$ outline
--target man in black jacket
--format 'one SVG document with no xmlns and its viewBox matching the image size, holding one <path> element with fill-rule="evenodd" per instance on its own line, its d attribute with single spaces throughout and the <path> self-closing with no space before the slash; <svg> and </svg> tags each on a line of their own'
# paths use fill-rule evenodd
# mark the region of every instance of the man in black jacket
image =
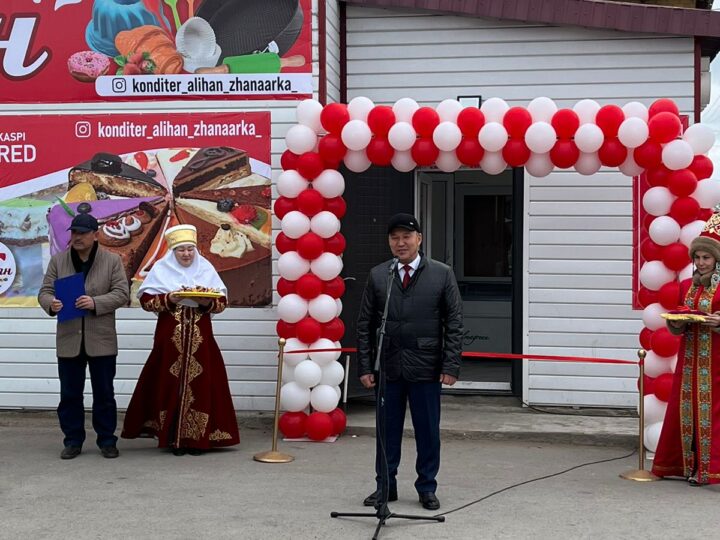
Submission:
<svg viewBox="0 0 720 540">
<path fill-rule="evenodd" d="M 386 450 L 389 479 L 388 501 L 397 500 L 396 477 L 401 455 L 401 446 L 406 405 L 409 401 L 417 448 L 416 470 L 418 475 L 415 485 L 422 507 L 435 511 L 441 506 L 435 494 L 437 486 L 436 477 L 440 462 L 440 394 L 442 384 L 453 385 L 458 380 L 462 348 L 462 302 L 452 269 L 423 255 L 419 250 L 422 240 L 420 225 L 411 214 L 396 214 L 388 224 L 389 247 L 397 261 L 387 261 L 371 269 L 364 293 L 357 325 L 359 373 L 361 383 L 367 388 L 375 387 L 378 374 L 374 372 L 377 337 L 385 305 L 388 276 L 392 273 L 391 293 L 383 345 L 382 366 L 387 380 L 384 405 L 386 416 Z M 376 472 L 377 490 L 363 501 L 366 506 L 376 506 L 380 497 L 380 468 L 381 450 L 378 445 L 376 452 Z"/>
</svg>

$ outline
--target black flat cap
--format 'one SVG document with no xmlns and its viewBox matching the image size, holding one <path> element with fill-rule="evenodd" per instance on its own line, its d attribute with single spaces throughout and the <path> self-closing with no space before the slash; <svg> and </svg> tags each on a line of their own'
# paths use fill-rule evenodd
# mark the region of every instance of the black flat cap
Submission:
<svg viewBox="0 0 720 540">
<path fill-rule="evenodd" d="M 68 230 L 78 232 L 80 233 L 93 232 L 98 230 L 98 222 L 95 217 L 87 213 L 80 213 L 74 217 Z"/>
<path fill-rule="evenodd" d="M 421 232 L 420 224 L 416 218 L 413 215 L 405 213 L 397 213 L 389 220 L 387 233 L 390 234 L 394 229 L 400 228 L 411 231 Z"/>
</svg>

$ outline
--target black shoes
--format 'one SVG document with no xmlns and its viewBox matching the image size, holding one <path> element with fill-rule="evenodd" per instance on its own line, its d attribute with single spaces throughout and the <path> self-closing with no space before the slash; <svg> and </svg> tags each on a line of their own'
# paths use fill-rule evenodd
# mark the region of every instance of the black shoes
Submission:
<svg viewBox="0 0 720 540">
<path fill-rule="evenodd" d="M 73 459 L 80 455 L 81 451 L 81 447 L 77 446 L 65 446 L 61 452 L 60 457 L 61 459 L 66 460 Z"/>
<path fill-rule="evenodd" d="M 194 448 L 188 448 L 187 451 L 187 453 L 193 456 L 199 456 L 203 454 L 203 450 L 202 449 Z"/>
<path fill-rule="evenodd" d="M 425 509 L 430 510 L 438 510 L 440 507 L 440 503 L 438 499 L 434 493 L 430 492 L 419 493 L 419 501 Z"/>
<path fill-rule="evenodd" d="M 373 493 L 364 499 L 363 505 L 369 507 L 374 507 L 380 497 L 380 491 L 378 490 Z M 388 495 L 388 502 L 392 502 L 398 500 L 397 488 L 390 487 Z"/>
<path fill-rule="evenodd" d="M 111 458 L 116 458 L 119 456 L 119 452 L 116 446 L 106 446 L 100 448 L 101 453 L 104 458 L 113 459 Z"/>
</svg>

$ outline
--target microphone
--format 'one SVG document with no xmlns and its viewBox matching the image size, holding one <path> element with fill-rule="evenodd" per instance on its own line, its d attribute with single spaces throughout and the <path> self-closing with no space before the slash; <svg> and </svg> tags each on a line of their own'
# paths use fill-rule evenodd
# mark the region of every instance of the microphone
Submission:
<svg viewBox="0 0 720 540">
<path fill-rule="evenodd" d="M 399 262 L 399 259 L 396 257 L 392 259 L 391 264 L 389 268 L 389 274 L 392 274 Z"/>
</svg>

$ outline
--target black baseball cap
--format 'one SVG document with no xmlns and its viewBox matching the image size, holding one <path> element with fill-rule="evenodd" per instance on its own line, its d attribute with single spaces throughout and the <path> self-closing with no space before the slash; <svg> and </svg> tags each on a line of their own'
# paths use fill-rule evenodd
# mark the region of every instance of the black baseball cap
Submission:
<svg viewBox="0 0 720 540">
<path fill-rule="evenodd" d="M 405 213 L 397 213 L 389 220 L 387 233 L 390 234 L 394 229 L 401 228 L 410 231 L 421 232 L 420 224 L 416 218 L 413 215 Z"/>
<path fill-rule="evenodd" d="M 74 217 L 68 230 L 77 232 L 82 233 L 92 232 L 97 231 L 99 227 L 96 218 L 88 213 L 80 213 Z"/>
</svg>

